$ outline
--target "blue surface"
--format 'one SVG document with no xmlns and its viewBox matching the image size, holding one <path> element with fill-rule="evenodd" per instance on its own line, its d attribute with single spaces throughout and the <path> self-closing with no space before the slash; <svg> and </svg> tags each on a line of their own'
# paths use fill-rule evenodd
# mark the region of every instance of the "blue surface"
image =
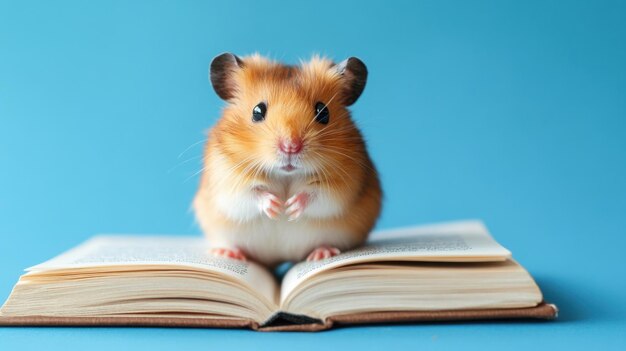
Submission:
<svg viewBox="0 0 626 351">
<path fill-rule="evenodd" d="M 98 232 L 157 233 L 200 233 L 188 208 L 197 183 L 203 131 L 215 122 L 222 104 L 206 81 L 210 58 L 224 50 L 244 54 L 256 51 L 293 63 L 318 51 L 339 60 L 352 55 L 360 57 L 371 69 L 367 89 L 352 111 L 366 136 L 385 185 L 386 201 L 380 228 L 464 218 L 483 218 L 496 236 L 537 279 L 549 300 L 561 306 L 561 318 L 553 323 L 500 322 L 361 327 L 314 334 L 267 334 L 236 330 L 20 328 L 0 328 L 0 350 L 71 347 L 92 350 L 131 349 L 280 349 L 333 347 L 443 349 L 626 349 L 626 288 L 624 252 L 626 241 L 626 3 L 599 1 L 491 1 L 345 2 L 315 1 L 292 3 L 170 1 L 0 2 L 0 10 L 0 300 L 6 298 L 22 269 L 48 258 Z"/>
</svg>

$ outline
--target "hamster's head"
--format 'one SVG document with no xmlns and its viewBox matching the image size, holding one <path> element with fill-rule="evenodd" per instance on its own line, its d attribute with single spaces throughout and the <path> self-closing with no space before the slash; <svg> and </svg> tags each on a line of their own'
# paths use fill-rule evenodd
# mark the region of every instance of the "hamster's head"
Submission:
<svg viewBox="0 0 626 351">
<path fill-rule="evenodd" d="M 262 172 L 286 175 L 309 174 L 334 174 L 330 170 L 362 159 L 365 147 L 360 133 L 354 124 L 347 108 L 357 100 L 364 89 L 367 77 L 367 69 L 359 59 L 352 57 L 336 64 L 325 58 L 315 57 L 297 66 L 284 65 L 256 55 L 240 58 L 228 52 L 215 57 L 210 66 L 210 79 L 217 94 L 228 103 L 214 135 L 224 156 L 228 158 L 244 172 Z"/>
</svg>

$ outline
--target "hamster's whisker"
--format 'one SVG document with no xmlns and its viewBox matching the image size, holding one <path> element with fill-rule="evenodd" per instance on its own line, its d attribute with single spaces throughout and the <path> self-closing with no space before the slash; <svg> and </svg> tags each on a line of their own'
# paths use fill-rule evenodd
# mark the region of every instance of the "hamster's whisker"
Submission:
<svg viewBox="0 0 626 351">
<path fill-rule="evenodd" d="M 325 166 L 321 165 L 320 164 L 317 168 L 317 174 L 322 178 L 320 184 L 320 186 L 326 190 L 327 191 L 329 191 L 330 187 L 329 186 L 329 179 L 325 169 Z"/>
<path fill-rule="evenodd" d="M 349 134 L 354 133 L 354 130 L 352 126 L 347 125 L 345 126 L 339 127 L 329 128 L 322 130 L 317 133 L 317 136 L 322 137 L 330 135 Z"/>
<path fill-rule="evenodd" d="M 259 174 L 262 170 L 262 164 L 259 162 L 255 162 L 255 166 L 252 173 L 252 178 L 255 179 L 257 178 Z"/>
<path fill-rule="evenodd" d="M 249 179 L 246 178 L 258 179 L 259 175 L 263 170 L 263 165 L 265 165 L 257 160 L 254 160 L 242 173 L 241 171 L 241 176 L 238 178 L 237 187 L 239 187 L 241 183 Z"/>
<path fill-rule="evenodd" d="M 248 178 L 253 178 L 251 175 L 258 163 L 253 161 L 246 165 L 246 166 L 242 171 L 237 174 L 236 173 L 234 178 L 237 180 L 233 183 L 232 189 L 235 190 L 239 188 L 242 184 L 248 180 Z"/>
<path fill-rule="evenodd" d="M 363 140 L 357 136 L 353 136 L 335 135 L 331 135 L 328 137 L 325 136 L 323 140 L 324 144 L 331 142 L 336 142 L 340 143 L 344 141 L 359 141 Z M 360 144 L 360 142 L 359 143 L 356 144 Z"/>
<path fill-rule="evenodd" d="M 317 137 L 321 137 L 319 138 L 329 135 L 338 135 L 343 133 L 347 134 L 354 133 L 354 127 L 349 124 L 341 127 L 324 128 L 320 130 L 317 131 L 313 130 L 307 131 L 307 136 L 310 138 Z"/>
<path fill-rule="evenodd" d="M 341 165 L 331 160 L 325 159 L 322 154 L 315 152 L 313 153 L 319 158 L 320 162 L 319 169 L 323 174 L 324 180 L 324 184 L 328 190 L 330 186 L 331 179 L 328 174 L 329 171 L 328 166 L 332 167 L 333 169 L 337 169 L 341 171 L 349 180 L 350 176 L 341 166 Z M 336 179 L 334 180 L 338 182 L 346 178 Z M 342 182 L 345 184 L 345 181 Z"/>
<path fill-rule="evenodd" d="M 189 162 L 193 160 L 197 160 L 199 158 L 203 157 L 203 155 L 199 155 L 195 156 L 180 162 L 173 167 L 168 170 L 167 172 L 168 174 L 180 166 Z"/>
<path fill-rule="evenodd" d="M 237 169 L 250 160 L 251 160 L 255 157 L 253 156 L 248 156 L 237 163 L 225 171 L 228 172 L 228 174 L 232 173 L 235 169 Z"/>
<path fill-rule="evenodd" d="M 337 150 L 336 148 L 331 147 L 327 147 L 323 150 L 326 152 L 329 152 L 337 154 L 343 156 L 356 163 L 362 167 L 365 167 L 372 171 L 375 171 L 371 166 L 367 164 L 362 161 Z"/>
<path fill-rule="evenodd" d="M 203 139 L 193 143 L 182 151 L 178 156 L 177 159 L 179 159 L 188 151 L 195 146 L 201 143 L 207 142 L 208 138 L 205 138 Z"/>
<path fill-rule="evenodd" d="M 330 145 L 325 145 L 323 149 L 323 151 L 333 152 L 333 153 L 341 155 L 355 162 L 363 162 L 347 153 L 345 152 L 349 152 L 345 149 Z"/>
<path fill-rule="evenodd" d="M 231 176 L 236 179 L 235 184 L 231 183 L 231 189 L 234 190 L 239 186 L 239 183 L 245 181 L 245 176 L 247 173 L 248 169 L 253 166 L 250 164 L 245 164 L 254 158 L 254 155 L 249 155 L 249 156 L 241 160 L 225 171 L 225 176 L 218 178 L 218 182 L 222 184 L 231 180 Z M 246 167 L 241 171 L 237 171 L 244 166 Z"/>
<path fill-rule="evenodd" d="M 246 161 L 253 158 L 252 156 L 248 156 L 248 157 L 242 160 L 233 166 L 226 170 L 225 171 L 225 176 L 218 178 L 218 182 L 221 183 L 225 182 L 231 178 L 231 175 L 233 175 L 237 169 L 244 165 Z M 198 172 L 197 173 L 207 170 L 207 168 L 205 167 Z M 234 190 L 237 187 L 233 187 Z M 239 177 L 234 177 L 237 178 Z"/>
<path fill-rule="evenodd" d="M 343 178 L 336 181 L 344 180 L 343 183 L 346 183 L 345 179 L 349 179 L 351 177 L 350 176 L 341 163 L 337 162 L 337 161 L 326 158 L 323 158 L 323 159 L 322 163 L 326 163 L 323 167 L 324 169 L 328 168 L 325 166 L 331 166 L 333 169 L 338 170 L 344 174 L 347 178 Z M 322 155 L 318 153 L 316 154 L 320 157 L 322 157 Z"/>
<path fill-rule="evenodd" d="M 324 128 L 318 131 L 314 131 L 315 135 L 318 136 L 322 135 L 321 136 L 325 135 L 329 133 L 350 132 L 354 132 L 354 125 L 348 124 L 347 124 L 340 127 L 334 126 L 332 128 L 328 127 L 329 128 Z M 342 116 L 338 118 L 342 118 L 348 115 L 348 113 L 346 113 Z"/>
<path fill-rule="evenodd" d="M 226 175 L 225 176 L 220 178 L 222 180 L 226 180 L 238 169 L 245 164 L 248 160 L 252 158 L 251 156 L 248 156 L 231 167 L 225 170 Z"/>
<path fill-rule="evenodd" d="M 205 169 L 206 171 L 206 167 L 202 167 L 200 170 L 194 173 L 190 176 L 186 178 L 183 182 L 184 183 L 188 181 L 204 171 Z"/>
<path fill-rule="evenodd" d="M 275 167 L 275 164 L 271 162 L 264 160 L 263 163 L 263 167 L 266 174 L 271 174 Z"/>
</svg>

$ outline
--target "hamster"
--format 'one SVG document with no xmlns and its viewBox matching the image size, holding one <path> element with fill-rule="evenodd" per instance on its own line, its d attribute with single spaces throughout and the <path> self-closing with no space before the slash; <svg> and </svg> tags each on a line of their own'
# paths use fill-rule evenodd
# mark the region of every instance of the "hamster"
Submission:
<svg viewBox="0 0 626 351">
<path fill-rule="evenodd" d="M 241 260 L 250 259 L 270 267 L 286 261 L 322 260 L 363 244 L 380 214 L 382 191 L 377 171 L 366 149 L 366 145 L 347 108 L 355 102 L 364 90 L 368 73 L 365 65 L 357 58 L 351 57 L 337 64 L 325 58 L 315 57 L 297 66 L 284 65 L 256 55 L 241 58 L 230 53 L 224 53 L 214 58 L 210 66 L 210 80 L 217 95 L 227 102 L 222 116 L 209 133 L 203 160 L 204 166 L 198 190 L 193 202 L 197 221 L 208 238 L 213 254 Z"/>
</svg>

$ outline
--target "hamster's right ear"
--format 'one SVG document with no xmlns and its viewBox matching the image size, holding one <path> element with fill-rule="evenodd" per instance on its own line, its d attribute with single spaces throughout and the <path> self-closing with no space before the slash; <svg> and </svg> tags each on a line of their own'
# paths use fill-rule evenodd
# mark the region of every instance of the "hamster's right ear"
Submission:
<svg viewBox="0 0 626 351">
<path fill-rule="evenodd" d="M 358 100 L 364 89 L 366 84 L 368 73 L 366 66 L 361 60 L 355 57 L 351 57 L 333 66 L 335 70 L 340 74 L 345 81 L 344 92 L 344 103 L 347 107 L 353 104 Z"/>
<path fill-rule="evenodd" d="M 233 73 L 242 68 L 244 65 L 243 61 L 235 55 L 230 53 L 222 53 L 213 59 L 210 65 L 209 77 L 213 87 L 218 96 L 224 100 L 228 100 L 234 97 L 237 89 L 235 82 L 233 80 Z"/>
</svg>

